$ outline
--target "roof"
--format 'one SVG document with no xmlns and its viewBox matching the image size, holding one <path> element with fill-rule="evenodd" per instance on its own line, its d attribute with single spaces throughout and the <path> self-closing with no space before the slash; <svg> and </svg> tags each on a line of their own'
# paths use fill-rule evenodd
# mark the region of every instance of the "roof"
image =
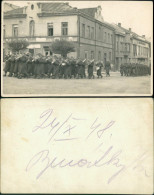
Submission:
<svg viewBox="0 0 154 195">
<path fill-rule="evenodd" d="M 130 34 L 132 38 L 136 38 L 137 39 L 145 42 L 149 42 L 149 40 L 148 40 L 144 37 L 141 36 L 136 33 L 125 28 L 123 27 L 119 27 L 117 24 L 117 26 L 127 33 L 131 33 Z"/>
<path fill-rule="evenodd" d="M 120 34 L 119 33 L 123 35 L 125 35 L 125 31 L 122 29 L 117 25 L 113 23 L 109 25 L 112 25 L 116 32 L 116 33 Z"/>
<path fill-rule="evenodd" d="M 78 9 L 80 13 L 81 12 L 94 18 L 95 16 L 96 11 L 97 13 L 97 7 L 93 8 L 88 8 Z"/>
<path fill-rule="evenodd" d="M 6 6 L 7 6 L 11 8 L 12 9 L 16 9 L 20 7 L 6 2 L 4 4 L 4 11 Z"/>
<path fill-rule="evenodd" d="M 19 14 L 23 14 L 23 12 L 24 8 L 25 8 L 27 7 L 22 7 L 20 8 L 15 9 L 5 12 L 4 15 L 10 15 Z"/>
<path fill-rule="evenodd" d="M 38 6 L 41 7 L 41 12 L 51 13 L 55 13 L 59 12 L 57 13 L 61 12 L 72 11 L 76 10 L 74 8 L 70 6 L 66 3 L 56 2 L 58 3 L 53 2 L 55 3 L 38 3 Z"/>
</svg>

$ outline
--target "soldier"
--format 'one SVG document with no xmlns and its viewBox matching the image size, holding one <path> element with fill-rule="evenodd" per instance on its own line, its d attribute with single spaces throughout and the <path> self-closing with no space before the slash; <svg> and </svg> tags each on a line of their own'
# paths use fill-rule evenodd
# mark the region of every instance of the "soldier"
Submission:
<svg viewBox="0 0 154 195">
<path fill-rule="evenodd" d="M 23 77 L 27 77 L 28 78 L 27 68 L 27 64 L 26 61 L 27 63 L 27 58 L 26 54 L 22 54 L 20 58 L 19 59 L 18 72 L 19 72 L 18 77 L 18 79 L 22 79 Z"/>
<path fill-rule="evenodd" d="M 9 77 L 12 77 L 14 73 L 15 59 L 15 55 L 13 53 L 11 56 L 10 62 L 11 60 L 11 63 L 9 73 Z"/>
<path fill-rule="evenodd" d="M 4 76 L 6 76 L 8 71 L 9 73 L 10 71 L 11 61 L 11 57 L 8 55 L 6 55 L 4 59 L 5 63 L 4 72 L 5 72 Z"/>
<path fill-rule="evenodd" d="M 15 58 L 15 62 L 14 71 L 14 77 L 18 77 L 19 64 L 20 62 L 19 63 L 20 58 L 20 54 L 17 54 Z"/>
<path fill-rule="evenodd" d="M 52 57 L 47 57 L 46 61 L 47 67 L 47 74 L 50 79 L 51 74 L 53 74 L 53 70 Z"/>
<path fill-rule="evenodd" d="M 59 78 L 63 78 L 64 77 L 65 67 L 66 67 L 66 63 L 65 59 L 61 58 L 59 62 Z"/>
<path fill-rule="evenodd" d="M 136 68 L 134 62 L 132 65 L 132 76 L 136 76 Z"/>
<path fill-rule="evenodd" d="M 34 67 L 33 58 L 31 54 L 29 54 L 31 53 L 27 54 L 27 63 L 26 61 L 27 65 L 27 70 L 28 76 L 30 76 L 34 75 Z"/>
<path fill-rule="evenodd" d="M 121 76 L 124 76 L 124 65 L 122 63 L 120 67 L 120 72 Z"/>
<path fill-rule="evenodd" d="M 77 60 L 78 72 L 78 78 L 77 76 L 78 80 L 81 76 L 82 79 L 84 77 L 83 64 L 82 60 L 80 59 Z"/>
<path fill-rule="evenodd" d="M 96 67 L 98 79 L 100 76 L 102 78 L 103 77 L 101 72 L 102 70 L 103 65 L 103 61 L 99 61 L 96 63 Z"/>
<path fill-rule="evenodd" d="M 111 68 L 111 65 L 109 61 L 106 61 L 105 67 L 106 73 L 106 77 L 111 75 L 110 74 L 109 72 Z"/>
<path fill-rule="evenodd" d="M 75 79 L 77 74 L 76 67 L 76 62 L 74 58 L 72 56 L 70 60 L 71 66 L 71 78 L 73 76 Z"/>
<path fill-rule="evenodd" d="M 82 61 L 82 65 L 83 77 L 86 78 L 86 74 L 85 71 L 87 63 L 87 59 L 85 59 Z"/>
<path fill-rule="evenodd" d="M 88 63 L 88 77 L 90 80 L 93 76 L 93 80 L 94 78 L 93 69 L 94 65 L 94 59 L 92 60 Z"/>
<path fill-rule="evenodd" d="M 53 72 L 52 79 L 58 78 L 59 76 L 59 74 L 60 62 L 57 57 L 58 56 L 54 56 L 53 59 L 52 63 L 53 65 Z"/>
<path fill-rule="evenodd" d="M 64 73 L 64 77 L 65 79 L 70 78 L 71 78 L 71 64 L 69 59 L 67 58 L 65 61 L 66 65 L 65 66 Z"/>
<path fill-rule="evenodd" d="M 44 71 L 45 57 L 41 54 L 37 54 L 38 58 L 37 56 L 36 62 L 37 62 L 35 66 L 35 70 L 36 78 L 40 79 L 41 78 L 44 76 Z"/>
</svg>

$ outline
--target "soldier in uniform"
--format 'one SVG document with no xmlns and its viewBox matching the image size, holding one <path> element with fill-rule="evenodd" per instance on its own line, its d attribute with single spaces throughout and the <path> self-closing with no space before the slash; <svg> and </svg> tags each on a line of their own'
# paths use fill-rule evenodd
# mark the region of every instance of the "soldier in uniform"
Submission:
<svg viewBox="0 0 154 195">
<path fill-rule="evenodd" d="M 71 78 L 71 64 L 69 59 L 68 57 L 65 61 L 66 65 L 65 66 L 64 73 L 64 77 L 65 79 L 70 78 Z"/>
<path fill-rule="evenodd" d="M 28 76 L 30 76 L 34 75 L 34 67 L 33 58 L 31 54 L 29 52 L 27 55 L 27 63 L 26 61 L 27 65 L 27 70 Z"/>
<path fill-rule="evenodd" d="M 84 76 L 83 67 L 83 63 L 81 59 L 79 59 L 77 60 L 78 72 L 78 77 L 76 78 L 80 79 L 78 78 L 83 78 Z"/>
<path fill-rule="evenodd" d="M 10 71 L 11 61 L 11 57 L 8 55 L 6 55 L 4 59 L 5 63 L 4 72 L 5 73 L 4 76 L 6 76 L 8 71 L 9 73 Z"/>
<path fill-rule="evenodd" d="M 47 74 L 49 78 L 50 78 L 50 77 L 53 73 L 53 66 L 52 61 L 52 57 L 47 57 L 46 61 L 47 67 Z"/>
<path fill-rule="evenodd" d="M 111 65 L 109 61 L 106 61 L 105 67 L 106 73 L 106 77 L 111 75 L 110 74 L 109 72 L 111 68 Z"/>
<path fill-rule="evenodd" d="M 19 71 L 18 78 L 21 79 L 24 77 L 28 77 L 27 69 L 27 65 L 26 61 L 27 63 L 27 58 L 26 54 L 22 54 L 19 60 L 18 73 Z"/>
<path fill-rule="evenodd" d="M 20 54 L 17 54 L 15 58 L 15 62 L 14 71 L 14 77 L 18 77 L 19 64 L 20 62 L 19 63 L 20 59 Z"/>
<path fill-rule="evenodd" d="M 87 64 L 87 60 L 85 58 L 82 62 L 82 67 L 83 77 L 86 78 L 86 72 L 85 72 Z"/>
<path fill-rule="evenodd" d="M 76 78 L 77 73 L 76 68 L 76 62 L 74 58 L 72 56 L 70 60 L 71 68 L 71 78 L 73 75 L 73 78 Z"/>
<path fill-rule="evenodd" d="M 102 78 L 103 77 L 101 72 L 102 70 L 103 65 L 103 61 L 99 61 L 96 63 L 96 67 L 98 79 L 100 76 Z"/>
<path fill-rule="evenodd" d="M 65 69 L 66 65 L 66 63 L 65 59 L 61 58 L 59 61 L 59 78 L 63 78 L 64 76 Z"/>
<path fill-rule="evenodd" d="M 15 55 L 13 53 L 11 56 L 10 62 L 11 60 L 11 63 L 9 73 L 9 77 L 12 77 L 14 73 L 15 59 Z"/>
<path fill-rule="evenodd" d="M 122 63 L 120 66 L 120 72 L 121 76 L 124 76 L 124 65 Z"/>
<path fill-rule="evenodd" d="M 59 72 L 60 62 L 57 57 L 58 56 L 54 56 L 53 59 L 52 63 L 53 65 L 53 70 L 52 79 L 54 79 L 59 77 Z"/>
<path fill-rule="evenodd" d="M 94 80 L 93 67 L 94 69 L 94 59 L 92 60 L 88 63 L 88 78 L 91 79 L 93 77 Z"/>
</svg>

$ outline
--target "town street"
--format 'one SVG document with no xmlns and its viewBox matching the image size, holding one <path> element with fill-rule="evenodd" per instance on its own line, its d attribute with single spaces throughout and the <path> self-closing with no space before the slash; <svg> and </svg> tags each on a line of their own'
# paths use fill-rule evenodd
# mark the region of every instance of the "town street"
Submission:
<svg viewBox="0 0 154 195">
<path fill-rule="evenodd" d="M 14 77 L 3 77 L 3 83 L 4 81 L 3 90 L 4 95 L 7 94 L 30 94 L 37 95 L 42 94 L 47 95 L 51 94 L 52 95 L 62 95 L 69 94 L 74 95 L 78 94 L 80 95 L 87 94 L 87 95 L 91 94 L 95 95 L 96 94 L 102 95 L 111 94 L 115 95 L 116 94 L 135 94 L 145 94 L 150 93 L 150 88 L 151 76 L 128 77 L 121 77 L 119 72 L 111 72 L 111 76 L 110 77 L 106 77 L 104 72 L 103 74 L 103 78 L 98 80 L 95 76 L 95 79 L 48 79 L 50 78 L 42 79 L 38 79 L 28 78 L 18 79 Z"/>
</svg>

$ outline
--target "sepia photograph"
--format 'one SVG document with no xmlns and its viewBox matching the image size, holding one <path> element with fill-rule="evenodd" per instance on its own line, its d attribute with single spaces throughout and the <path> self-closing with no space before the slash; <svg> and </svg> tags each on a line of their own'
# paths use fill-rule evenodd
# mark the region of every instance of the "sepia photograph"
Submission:
<svg viewBox="0 0 154 195">
<path fill-rule="evenodd" d="M 2 48 L 1 59 L 1 75 L 2 97 L 53 96 L 151 96 L 153 93 L 152 89 L 153 73 L 153 44 L 153 16 L 152 1 L 2 1 L 1 23 L 2 31 L 1 44 Z"/>
</svg>

